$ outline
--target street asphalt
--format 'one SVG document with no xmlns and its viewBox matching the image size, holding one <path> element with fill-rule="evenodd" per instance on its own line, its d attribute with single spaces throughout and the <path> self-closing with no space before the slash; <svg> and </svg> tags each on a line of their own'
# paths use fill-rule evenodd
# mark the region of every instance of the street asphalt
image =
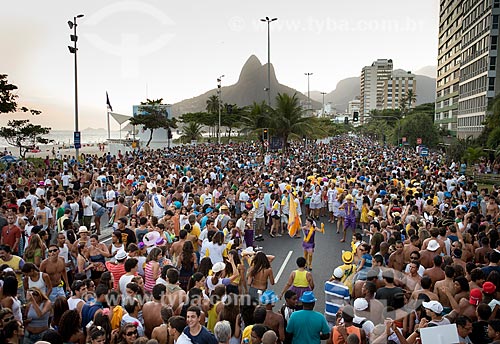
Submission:
<svg viewBox="0 0 500 344">
<path fill-rule="evenodd" d="M 350 250 L 350 240 L 353 234 L 348 231 L 345 243 L 341 243 L 342 234 L 336 234 L 336 224 L 332 224 L 328 222 L 328 217 L 321 217 L 319 221 L 316 221 L 319 228 L 321 222 L 325 223 L 325 234 L 317 232 L 315 235 L 315 251 L 313 257 L 313 268 L 312 272 L 315 285 L 314 294 L 318 301 L 314 309 L 323 314 L 325 308 L 324 283 L 330 278 L 333 273 L 334 268 L 342 264 L 341 255 L 342 250 Z M 296 239 L 289 237 L 287 233 L 281 237 L 271 238 L 267 232 L 264 236 L 264 241 L 257 242 L 258 246 L 264 247 L 262 251 L 275 256 L 272 266 L 276 282 L 274 286 L 269 286 L 278 296 L 286 284 L 291 272 L 297 268 L 296 263 L 297 258 L 303 256 L 302 239 Z M 113 228 L 107 227 L 107 215 L 103 215 L 101 222 L 101 232 L 100 241 L 108 245 L 111 243 L 111 235 Z M 275 307 L 275 311 L 279 310 L 285 299 L 279 301 Z"/>
</svg>

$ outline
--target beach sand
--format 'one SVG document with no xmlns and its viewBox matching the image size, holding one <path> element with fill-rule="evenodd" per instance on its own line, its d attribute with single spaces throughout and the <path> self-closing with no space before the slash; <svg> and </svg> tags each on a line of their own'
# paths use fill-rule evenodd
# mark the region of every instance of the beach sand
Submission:
<svg viewBox="0 0 500 344">
<path fill-rule="evenodd" d="M 54 145 L 45 145 L 40 147 L 40 152 L 28 152 L 26 155 L 27 158 L 44 158 L 47 156 L 52 159 L 57 157 L 59 154 L 63 159 L 65 155 L 66 156 L 73 157 L 76 153 L 74 148 L 63 148 L 62 146 Z M 99 150 L 99 146 L 96 144 L 91 144 L 87 145 L 83 145 L 80 149 L 80 154 L 102 155 L 107 153 L 107 146 L 106 144 L 104 152 Z M 13 146 L 11 150 L 10 150 L 16 157 L 18 152 Z M 53 146 L 55 151 L 55 156 L 52 152 Z"/>
</svg>

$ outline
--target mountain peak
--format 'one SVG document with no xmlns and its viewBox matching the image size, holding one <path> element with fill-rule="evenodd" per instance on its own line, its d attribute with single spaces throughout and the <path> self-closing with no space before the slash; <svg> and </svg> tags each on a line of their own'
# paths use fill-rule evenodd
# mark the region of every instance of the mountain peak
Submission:
<svg viewBox="0 0 500 344">
<path fill-rule="evenodd" d="M 242 68 L 242 69 L 240 73 L 239 80 L 241 80 L 245 79 L 249 77 L 255 73 L 262 67 L 262 63 L 260 61 L 255 55 L 251 55 L 247 60 Z"/>
</svg>

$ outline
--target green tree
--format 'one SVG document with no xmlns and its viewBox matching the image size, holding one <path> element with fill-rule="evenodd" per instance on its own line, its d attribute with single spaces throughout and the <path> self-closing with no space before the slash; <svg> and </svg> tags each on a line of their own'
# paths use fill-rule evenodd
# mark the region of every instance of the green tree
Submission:
<svg viewBox="0 0 500 344">
<path fill-rule="evenodd" d="M 228 128 L 228 142 L 230 142 L 232 132 L 234 128 L 238 128 L 240 126 L 239 119 L 244 111 L 244 108 L 240 108 L 235 104 L 231 104 L 225 103 L 223 107 L 224 111 L 221 115 L 221 126 Z"/>
<path fill-rule="evenodd" d="M 407 142 L 411 145 L 416 145 L 417 138 L 421 138 L 424 145 L 431 147 L 435 147 L 439 142 L 439 133 L 437 127 L 434 125 L 432 117 L 428 114 L 424 113 L 413 113 L 401 121 L 401 136 L 407 137 Z"/>
<path fill-rule="evenodd" d="M 407 108 L 410 112 L 412 108 L 412 105 L 416 102 L 417 96 L 417 94 L 412 90 L 414 89 L 408 89 L 406 93 L 405 97 L 404 97 L 407 103 Z"/>
<path fill-rule="evenodd" d="M 50 133 L 51 128 L 33 124 L 27 119 L 25 120 L 10 120 L 5 127 L 0 128 L 0 136 L 6 140 L 8 144 L 19 148 L 19 155 L 24 159 L 27 152 L 40 144 L 47 144 L 54 141 L 43 137 Z"/>
<path fill-rule="evenodd" d="M 195 140 L 196 141 L 200 140 L 202 137 L 202 127 L 199 123 L 195 122 L 188 122 L 182 129 L 182 134 L 180 138 L 183 143 L 190 143 L 190 142 Z"/>
<path fill-rule="evenodd" d="M 311 117 L 304 117 L 304 111 L 300 105 L 299 100 L 296 93 L 292 96 L 285 93 L 284 94 L 278 93 L 276 100 L 276 108 L 271 109 L 270 116 L 272 127 L 271 125 L 272 132 L 283 140 L 284 146 L 284 150 L 286 151 L 288 147 L 288 140 L 291 138 L 301 138 L 310 134 L 312 134 L 315 128 L 312 125 Z"/>
<path fill-rule="evenodd" d="M 255 102 L 250 106 L 244 108 L 241 115 L 239 120 L 242 133 L 247 134 L 254 134 L 259 136 L 264 128 L 268 128 L 271 127 L 269 112 L 270 108 L 266 104 L 264 101 L 260 103 Z"/>
<path fill-rule="evenodd" d="M 166 116 L 165 111 L 161 105 L 163 100 L 162 98 L 155 100 L 146 99 L 148 100 L 145 102 L 141 102 L 139 108 L 140 114 L 130 119 L 130 123 L 135 126 L 142 125 L 145 130 L 150 130 L 150 136 L 146 145 L 148 148 L 152 139 L 154 130 L 159 129 L 165 129 L 165 130 L 177 128 L 176 119 L 168 119 Z"/>
<path fill-rule="evenodd" d="M 25 112 L 29 112 L 33 115 L 37 115 L 41 114 L 41 111 L 33 109 L 29 109 L 26 107 L 18 107 L 17 99 L 18 95 L 14 93 L 18 88 L 17 86 L 9 83 L 6 74 L 0 74 L 0 114 L 5 113 L 13 113 L 19 111 Z"/>
<path fill-rule="evenodd" d="M 484 152 L 482 147 L 468 147 L 465 151 L 464 155 L 464 159 L 466 160 L 468 164 L 473 164 L 477 162 L 480 158 L 486 155 L 486 153 Z"/>
</svg>

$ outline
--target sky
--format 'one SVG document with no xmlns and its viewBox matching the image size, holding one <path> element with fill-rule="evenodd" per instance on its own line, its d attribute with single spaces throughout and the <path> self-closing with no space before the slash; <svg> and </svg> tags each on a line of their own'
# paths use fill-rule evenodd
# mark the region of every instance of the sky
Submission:
<svg viewBox="0 0 500 344">
<path fill-rule="evenodd" d="M 173 103 L 199 95 L 215 87 L 217 77 L 225 75 L 221 82 L 226 86 L 236 83 L 243 64 L 254 53 L 262 63 L 267 62 L 267 24 L 259 20 L 264 17 L 279 18 L 271 26 L 271 60 L 280 83 L 305 92 L 307 88 L 307 78 L 304 73 L 314 73 L 310 78 L 310 89 L 330 93 L 341 79 L 360 75 L 361 69 L 378 58 L 392 58 L 395 67 L 413 71 L 437 63 L 439 0 L 360 0 L 300 1 L 296 0 L 212 1 L 178 1 L 146 0 L 101 1 L 96 0 L 46 1 L 27 0 L 11 2 L 0 11 L 0 74 L 7 74 L 10 82 L 18 86 L 19 104 L 41 110 L 43 115 L 10 114 L 0 116 L 0 126 L 15 118 L 29 118 L 32 122 L 60 130 L 73 130 L 75 125 L 74 106 L 74 57 L 68 50 L 71 32 L 66 22 L 81 13 L 84 17 L 77 19 L 78 61 L 79 128 L 106 128 L 106 90 L 115 113 L 131 115 L 133 105 L 149 99 L 163 98 L 164 103 Z M 118 129 L 118 124 L 112 123 L 112 130 Z"/>
</svg>

